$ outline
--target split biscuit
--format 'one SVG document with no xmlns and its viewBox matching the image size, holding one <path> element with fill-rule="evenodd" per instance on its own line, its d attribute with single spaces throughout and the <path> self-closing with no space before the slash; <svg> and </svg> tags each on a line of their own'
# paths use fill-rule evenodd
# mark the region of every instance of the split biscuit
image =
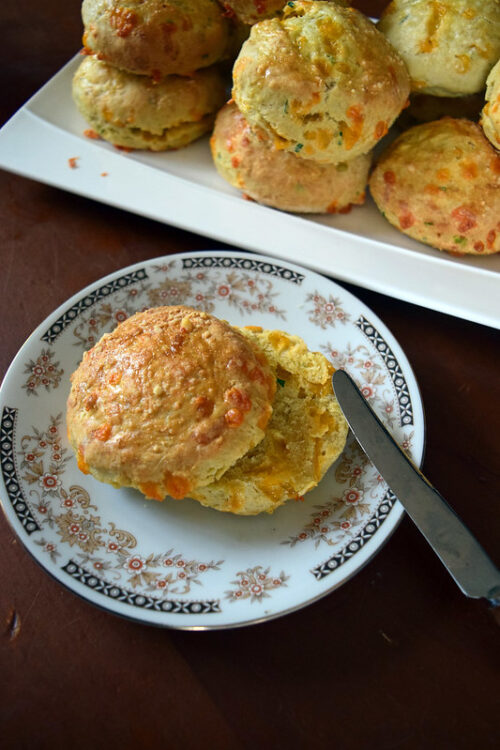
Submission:
<svg viewBox="0 0 500 750">
<path fill-rule="evenodd" d="M 72 385 L 67 404 L 67 423 L 69 440 L 77 456 L 80 469 L 116 487 L 135 487 L 147 497 L 161 500 L 167 495 L 180 499 L 197 489 L 216 480 L 243 455 L 261 441 L 271 414 L 276 382 L 265 356 L 250 340 L 224 322 L 206 313 L 180 306 L 154 308 L 135 314 L 106 335 L 87 353 L 71 378 Z"/>
<path fill-rule="evenodd" d="M 331 378 L 334 368 L 322 354 L 308 351 L 303 339 L 280 331 L 264 330 L 256 327 L 238 328 L 248 341 L 256 345 L 266 356 L 277 377 L 278 385 L 273 405 L 273 413 L 262 441 L 238 461 L 215 482 L 196 491 L 191 495 L 204 505 L 219 510 L 241 515 L 253 515 L 263 512 L 271 513 L 289 499 L 298 500 L 316 486 L 344 448 L 348 430 L 348 426 L 333 392 Z"/>
</svg>

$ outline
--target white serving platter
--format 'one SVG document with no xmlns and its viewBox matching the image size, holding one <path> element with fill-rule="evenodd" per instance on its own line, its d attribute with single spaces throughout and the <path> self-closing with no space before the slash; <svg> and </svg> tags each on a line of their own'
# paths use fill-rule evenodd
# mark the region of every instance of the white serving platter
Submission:
<svg viewBox="0 0 500 750">
<path fill-rule="evenodd" d="M 292 215 L 247 201 L 218 175 L 212 163 L 207 137 L 179 151 L 158 154 L 142 152 L 123 153 L 103 141 L 90 140 L 83 135 L 88 126 L 76 110 L 71 97 L 71 79 L 82 57 L 76 55 L 0 129 L 0 167 L 80 195 L 246 249 L 301 263 L 337 279 L 353 283 L 409 302 L 496 328 L 500 327 L 500 255 L 481 257 L 453 257 L 412 240 L 391 227 L 380 214 L 370 199 L 347 215 L 319 216 Z M 68 159 L 76 158 L 76 167 L 71 169 Z"/>
</svg>

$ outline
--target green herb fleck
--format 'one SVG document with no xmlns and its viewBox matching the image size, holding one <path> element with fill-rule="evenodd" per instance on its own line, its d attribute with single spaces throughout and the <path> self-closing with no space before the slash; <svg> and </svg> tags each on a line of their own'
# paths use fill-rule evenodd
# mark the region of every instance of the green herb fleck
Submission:
<svg viewBox="0 0 500 750">
<path fill-rule="evenodd" d="M 291 1 L 287 3 L 288 6 L 292 8 L 294 8 L 294 2 Z"/>
<path fill-rule="evenodd" d="M 303 144 L 302 143 L 298 143 L 295 148 L 294 151 L 297 153 L 303 148 Z"/>
<path fill-rule="evenodd" d="M 439 189 L 443 191 L 447 191 L 448 188 L 445 186 L 439 186 Z"/>
<path fill-rule="evenodd" d="M 424 224 L 428 226 L 433 226 L 434 224 L 434 222 L 430 221 L 424 222 Z"/>
<path fill-rule="evenodd" d="M 288 100 L 286 100 L 284 106 L 284 113 L 287 114 L 288 112 Z"/>
<path fill-rule="evenodd" d="M 458 237 L 454 237 L 454 242 L 457 244 L 463 244 L 467 242 L 467 241 L 466 237 L 462 236 L 456 236 Z"/>
<path fill-rule="evenodd" d="M 277 378 L 277 382 L 280 387 L 284 387 L 286 381 L 280 378 Z"/>
</svg>

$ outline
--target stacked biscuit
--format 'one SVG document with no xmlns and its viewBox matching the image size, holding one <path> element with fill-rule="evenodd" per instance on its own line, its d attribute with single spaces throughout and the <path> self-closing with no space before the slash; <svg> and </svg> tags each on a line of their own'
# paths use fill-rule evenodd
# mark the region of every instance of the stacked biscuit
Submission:
<svg viewBox="0 0 500 750">
<path fill-rule="evenodd" d="M 405 64 L 389 42 L 364 15 L 342 3 L 319 0 L 294 0 L 286 4 L 279 14 L 254 24 L 233 68 L 233 98 L 218 115 L 211 144 L 215 165 L 222 176 L 254 200 L 288 211 L 307 212 L 337 212 L 363 202 L 372 149 L 385 134 L 406 103 L 409 92 L 409 79 Z"/>
<path fill-rule="evenodd" d="M 86 354 L 73 376 L 67 407 L 67 431 L 81 470 L 117 487 L 131 486 L 153 499 L 193 497 L 205 506 L 242 515 L 271 512 L 291 498 L 297 499 L 316 485 L 344 448 L 348 427 L 333 393 L 331 378 L 333 368 L 322 354 L 309 352 L 302 340 L 279 331 L 267 331 L 254 327 L 237 329 L 211 315 L 185 307 L 156 307 L 131 317 L 105 336 Z"/>
<path fill-rule="evenodd" d="M 229 56 L 238 34 L 235 25 L 227 19 L 220 5 L 214 0 L 83 0 L 84 50 L 87 54 L 74 77 L 73 94 L 77 107 L 98 135 L 119 147 L 160 151 L 186 145 L 211 129 L 216 112 L 225 100 L 225 77 L 218 64 Z"/>
<path fill-rule="evenodd" d="M 377 205 L 389 222 L 406 234 L 438 249 L 461 255 L 466 254 L 479 255 L 500 252 L 500 143 L 500 3 L 496 0 L 448 0 L 433 4 L 422 0 L 392 0 L 377 26 L 398 50 L 408 66 L 412 89 L 410 114 L 423 123 L 406 129 L 381 156 L 370 178 L 370 190 Z"/>
</svg>

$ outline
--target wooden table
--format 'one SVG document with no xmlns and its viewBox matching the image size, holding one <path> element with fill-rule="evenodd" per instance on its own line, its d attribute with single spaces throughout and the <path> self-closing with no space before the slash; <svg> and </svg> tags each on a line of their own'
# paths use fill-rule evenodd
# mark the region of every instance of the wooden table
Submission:
<svg viewBox="0 0 500 750">
<path fill-rule="evenodd" d="M 340 748 L 344 750 L 371 748 L 463 749 L 499 747 L 499 628 L 487 603 L 465 599 L 410 521 L 406 519 L 380 553 L 348 584 L 306 609 L 265 624 L 229 631 L 200 633 L 160 630 L 126 621 L 90 606 L 55 582 L 28 555 L 2 516 L 0 520 L 0 623 L 0 745 L 7 749 L 66 748 L 92 750 L 99 748 Z M 500 347 L 497 331 L 349 286 L 387 324 L 406 351 L 420 384 L 427 420 L 427 450 L 423 469 L 500 565 L 499 398 Z M 222 247 L 218 242 L 169 227 L 0 171 L 0 373 L 4 372 L 29 333 L 58 305 L 86 285 L 123 266 L 168 253 Z M 2 91 L 0 102 L 2 123 L 71 56 L 80 44 L 81 28 L 78 3 L 65 0 L 5 0 L 0 6 Z M 384 3 L 365 3 L 366 10 L 374 12 Z"/>
</svg>

